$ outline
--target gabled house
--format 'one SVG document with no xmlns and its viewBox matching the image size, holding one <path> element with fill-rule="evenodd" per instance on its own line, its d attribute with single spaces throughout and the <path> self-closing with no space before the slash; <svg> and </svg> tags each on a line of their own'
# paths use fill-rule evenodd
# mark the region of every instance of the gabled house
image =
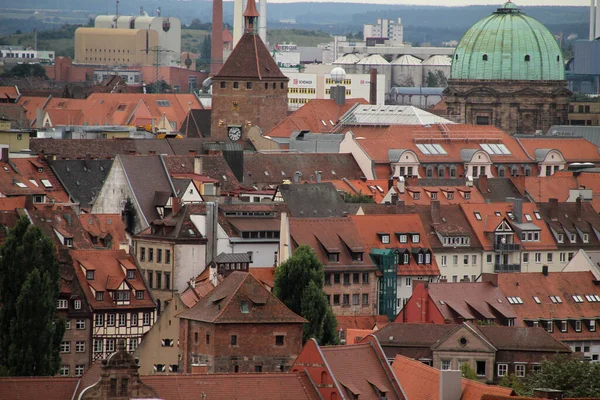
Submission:
<svg viewBox="0 0 600 400">
<path fill-rule="evenodd" d="M 575 352 L 581 352 L 587 360 L 596 361 L 600 360 L 600 332 L 597 327 L 600 322 L 600 289 L 597 279 L 591 271 L 575 272 L 549 272 L 545 270 L 541 273 L 532 273 L 485 275 L 481 278 L 490 282 L 503 292 L 509 302 L 513 300 L 512 307 L 518 319 L 526 326 L 536 326 L 543 327 L 555 338 L 568 345 Z"/>
<path fill-rule="evenodd" d="M 413 289 L 413 294 L 396 318 L 394 322 L 421 323 L 434 323 L 438 324 L 470 322 L 477 323 L 492 323 L 505 326 L 523 326 L 511 304 L 504 294 L 498 287 L 489 282 L 467 282 L 451 283 L 445 282 L 433 283 L 417 281 Z"/>
<path fill-rule="evenodd" d="M 163 218 L 172 213 L 176 197 L 175 190 L 172 180 L 167 172 L 161 156 L 149 156 L 117 155 L 92 207 L 92 214 L 124 214 L 127 230 L 134 235 L 149 227 L 151 221 Z"/>
<path fill-rule="evenodd" d="M 179 371 L 186 373 L 193 372 L 283 372 L 288 371 L 301 350 L 303 324 L 307 321 L 291 311 L 249 273 L 234 271 L 206 296 L 198 301 L 194 306 L 178 315 L 180 322 L 179 351 Z"/>
<path fill-rule="evenodd" d="M 370 315 L 377 314 L 378 306 L 377 292 L 378 278 L 378 271 L 362 239 L 359 231 L 350 217 L 335 218 L 289 218 L 289 235 L 282 236 L 280 246 L 290 250 L 290 257 L 299 246 L 307 245 L 313 249 L 317 257 L 324 267 L 325 279 L 323 289 L 335 315 Z M 287 257 L 281 252 L 280 262 L 286 261 Z"/>
<path fill-rule="evenodd" d="M 401 386 L 394 372 L 388 363 L 377 339 L 373 336 L 369 336 L 360 344 L 341 346 L 320 346 L 314 339 L 310 339 L 305 345 L 292 367 L 292 372 L 304 372 L 308 374 L 319 392 L 322 399 L 332 400 L 341 399 L 352 399 L 379 400 L 383 399 L 398 400 L 408 399 Z"/>
<path fill-rule="evenodd" d="M 355 215 L 350 217 L 356 228 L 366 255 L 368 254 L 378 270 L 378 313 L 393 319 L 412 295 L 413 281 L 418 280 L 437 281 L 440 273 L 437 263 L 420 219 L 417 215 L 401 214 L 392 215 Z"/>
<path fill-rule="evenodd" d="M 129 353 L 135 351 L 144 334 L 149 330 L 156 320 L 156 306 L 133 257 L 122 250 L 73 250 L 69 252 L 72 258 L 75 275 L 81 286 L 93 316 L 93 325 L 91 342 L 83 343 L 84 348 L 91 345 L 93 351 L 92 360 L 104 359 L 114 352 L 118 340 L 126 340 Z M 68 349 L 61 347 L 61 351 Z"/>
</svg>

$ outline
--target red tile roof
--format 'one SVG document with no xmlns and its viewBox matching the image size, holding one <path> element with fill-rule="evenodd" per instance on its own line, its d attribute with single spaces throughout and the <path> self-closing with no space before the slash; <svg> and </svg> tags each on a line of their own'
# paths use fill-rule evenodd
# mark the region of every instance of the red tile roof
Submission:
<svg viewBox="0 0 600 400">
<path fill-rule="evenodd" d="M 468 220 L 473 230 L 477 235 L 479 241 L 485 250 L 493 250 L 494 243 L 493 238 L 489 233 L 494 231 L 503 221 L 507 222 L 515 232 L 513 236 L 514 242 L 521 245 L 524 250 L 550 250 L 557 249 L 552 233 L 543 219 L 538 220 L 534 213 L 541 211 L 536 203 L 522 203 L 522 224 L 533 225 L 540 229 L 540 242 L 528 241 L 521 241 L 513 203 L 488 203 L 484 204 L 462 204 L 461 209 Z M 481 216 L 481 221 L 476 217 L 475 212 Z M 509 212 L 513 215 L 515 219 L 510 219 Z M 531 217 L 531 221 L 527 220 L 527 216 Z M 496 213 L 500 213 L 499 217 Z"/>
<path fill-rule="evenodd" d="M 65 237 L 73 240 L 73 248 L 78 249 L 90 249 L 94 247 L 87 232 L 83 228 L 75 211 L 72 206 L 57 203 L 53 204 L 49 203 L 35 204 L 33 209 L 28 209 L 27 213 L 33 224 L 39 227 L 45 235 L 52 239 L 58 247 L 66 248 L 67 244 L 63 241 Z M 64 238 L 60 238 L 59 234 Z"/>
<path fill-rule="evenodd" d="M 600 319 L 600 302 L 591 302 L 584 296 L 589 295 L 600 296 L 600 287 L 596 283 L 594 275 L 589 271 L 584 272 L 551 272 L 546 276 L 542 273 L 514 273 L 498 274 L 498 288 L 507 296 L 513 297 L 517 296 L 522 299 L 523 304 L 514 304 L 512 308 L 520 320 L 528 321 L 547 320 Z M 552 335 L 559 340 L 597 340 L 600 336 L 600 331 L 590 332 L 585 323 L 582 323 L 582 332 L 575 332 L 571 325 L 566 333 L 560 332 L 556 326 Z M 559 296 L 562 302 L 558 303 L 552 301 L 550 296 Z M 577 302 L 573 299 L 572 295 L 578 295 L 582 297 L 583 302 Z M 539 304 L 535 301 L 534 296 L 540 300 Z"/>
<path fill-rule="evenodd" d="M 356 344 L 360 343 L 363 339 L 374 332 L 373 330 L 369 329 L 346 329 L 345 334 L 345 341 L 346 345 Z"/>
<path fill-rule="evenodd" d="M 193 307 L 199 300 L 203 298 L 211 292 L 215 287 L 209 279 L 205 279 L 195 283 L 193 287 L 188 287 L 181 295 L 181 299 L 184 304 L 187 308 Z M 208 267 L 205 271 L 209 271 Z"/>
<path fill-rule="evenodd" d="M 293 131 L 308 131 L 312 133 L 327 133 L 332 131 L 335 127 L 341 116 L 356 104 L 368 104 L 367 100 L 363 99 L 347 99 L 344 105 L 340 106 L 334 100 L 328 99 L 312 99 L 286 118 L 265 134 L 265 136 L 281 138 L 289 138 Z"/>
<path fill-rule="evenodd" d="M 70 254 L 73 260 L 73 267 L 87 299 L 93 309 L 109 309 L 142 308 L 154 309 L 155 305 L 138 268 L 134 257 L 121 250 L 71 250 Z M 122 284 L 126 286 L 130 292 L 129 305 L 118 305 L 108 292 L 118 289 Z M 94 270 L 94 280 L 86 279 L 86 270 Z M 134 270 L 134 279 L 128 279 L 125 270 Z M 144 298 L 140 301 L 136 297 L 136 291 L 144 291 Z M 96 300 L 95 292 L 104 292 L 103 300 Z"/>
<path fill-rule="evenodd" d="M 269 400 L 298 400 L 309 399 L 316 400 L 321 399 L 312 383 L 304 372 L 296 373 L 259 373 L 237 374 L 219 374 L 185 375 L 180 374 L 168 375 L 143 376 L 139 379 L 157 391 L 160 398 L 167 400 L 195 400 L 199 398 L 216 399 L 235 399 L 239 398 Z"/>
<path fill-rule="evenodd" d="M 440 400 L 440 371 L 421 362 L 401 355 L 397 355 L 393 362 L 392 367 L 408 399 L 413 400 Z M 462 378 L 462 395 L 461 400 L 481 400 L 482 395 L 487 394 L 494 394 L 510 396 L 513 392 L 513 389 L 489 385 Z"/>
<path fill-rule="evenodd" d="M 90 236 L 98 238 L 99 246 L 103 246 L 104 241 L 110 236 L 111 250 L 119 250 L 121 245 L 127 246 L 127 237 L 125 231 L 125 227 L 121 215 L 117 214 L 81 214 L 79 217 L 82 227 L 90 234 Z"/>
<path fill-rule="evenodd" d="M 218 73 L 213 77 L 217 80 L 226 79 L 239 79 L 244 78 L 264 80 L 268 80 L 287 81 L 288 79 L 281 71 L 259 36 L 251 33 L 244 33 L 227 59 Z"/>
<path fill-rule="evenodd" d="M 3 400 L 36 400 L 42 397 L 46 400 L 62 400 L 71 399 L 79 381 L 79 378 L 63 377 L 2 377 L 0 380 L 0 393 Z"/>
<path fill-rule="evenodd" d="M 61 203 L 69 203 L 69 197 L 65 190 L 48 165 L 46 161 L 33 157 L 26 158 L 13 158 L 8 162 L 0 162 L 0 173 L 0 192 L 6 196 L 32 195 L 36 194 L 47 195 L 49 203 L 52 200 Z"/>
<path fill-rule="evenodd" d="M 211 323 L 302 323 L 306 321 L 291 311 L 258 281 L 250 273 L 235 271 L 206 296 L 200 300 L 191 308 L 179 314 L 180 318 Z M 251 311 L 247 313 L 241 313 L 240 308 L 241 301 L 251 301 Z"/>
<path fill-rule="evenodd" d="M 555 137 L 542 137 L 538 136 L 522 137 L 515 138 L 520 144 L 530 157 L 534 160 L 536 159 L 535 154 L 535 150 L 548 150 L 555 149 L 560 151 L 567 163 L 574 162 L 589 162 L 600 163 L 600 156 L 598 146 L 583 138 Z"/>
<path fill-rule="evenodd" d="M 370 316 L 336 316 L 338 323 L 338 328 L 343 330 L 350 329 L 375 330 L 380 329 L 389 324 L 389 320 L 387 316 L 383 315 L 374 315 Z"/>
<path fill-rule="evenodd" d="M 0 86 L 0 99 L 8 99 L 13 101 L 13 102 L 20 96 L 18 88 L 15 84 L 15 86 Z"/>
<path fill-rule="evenodd" d="M 373 249 L 381 249 L 385 248 L 394 249 L 398 248 L 410 251 L 415 248 L 426 249 L 432 249 L 421 221 L 418 215 L 408 214 L 395 214 L 393 215 L 355 215 L 350 217 L 361 237 L 362 245 L 364 246 L 366 255 L 371 253 Z M 439 276 L 440 272 L 435 257 L 431 254 L 431 264 L 418 264 L 414 258 L 410 257 L 410 263 L 407 265 L 401 265 L 398 269 L 398 275 Z M 388 244 L 382 244 L 379 233 L 389 234 L 390 239 Z M 405 233 L 407 236 L 407 243 L 400 243 L 397 233 Z M 411 233 L 419 234 L 419 242 L 414 244 L 411 240 Z"/>
<path fill-rule="evenodd" d="M 249 273 L 253 276 L 270 290 L 272 290 L 274 286 L 275 267 L 255 267 L 253 266 L 249 268 Z"/>
</svg>

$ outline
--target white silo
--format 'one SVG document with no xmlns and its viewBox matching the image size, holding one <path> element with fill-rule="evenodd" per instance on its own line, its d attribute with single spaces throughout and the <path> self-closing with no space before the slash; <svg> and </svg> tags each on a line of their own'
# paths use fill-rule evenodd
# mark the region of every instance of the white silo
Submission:
<svg viewBox="0 0 600 400">
<path fill-rule="evenodd" d="M 377 71 L 378 75 L 385 75 L 385 84 L 384 93 L 388 94 L 391 87 L 392 67 L 390 63 L 384 58 L 378 54 L 372 54 L 363 58 L 357 62 L 358 73 L 366 74 L 370 74 L 370 70 L 374 67 Z M 377 89 L 381 90 L 380 88 Z"/>
<path fill-rule="evenodd" d="M 422 60 L 411 55 L 403 55 L 392 61 L 392 76 L 393 86 L 404 87 L 413 87 L 420 86 L 422 81 Z"/>
<path fill-rule="evenodd" d="M 436 74 L 440 71 L 443 73 L 445 78 L 448 79 L 450 75 L 452 61 L 450 57 L 443 55 L 433 55 L 427 59 L 422 62 L 422 86 L 428 86 L 427 83 L 429 72 Z M 447 86 L 445 84 L 438 82 L 438 86 Z"/>
<path fill-rule="evenodd" d="M 357 70 L 357 62 L 360 61 L 360 57 L 354 53 L 347 53 L 337 59 L 333 63 L 333 65 L 341 66 L 348 73 L 352 74 L 362 72 Z"/>
</svg>

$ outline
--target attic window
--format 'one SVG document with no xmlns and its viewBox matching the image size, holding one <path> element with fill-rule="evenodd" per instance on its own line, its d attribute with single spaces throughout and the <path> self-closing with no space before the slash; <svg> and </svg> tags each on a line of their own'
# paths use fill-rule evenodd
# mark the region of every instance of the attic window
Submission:
<svg viewBox="0 0 600 400">
<path fill-rule="evenodd" d="M 16 182 L 16 185 L 19 187 L 23 188 L 27 188 L 27 187 L 24 183 L 18 182 Z"/>
<path fill-rule="evenodd" d="M 46 179 L 42 179 L 41 181 L 44 187 L 47 188 L 52 188 L 53 186 L 50 182 L 50 181 Z"/>
<path fill-rule="evenodd" d="M 240 308 L 241 313 L 245 314 L 248 313 L 249 313 L 249 306 L 248 301 L 241 301 Z"/>
<path fill-rule="evenodd" d="M 475 218 L 479 221 L 483 220 L 482 219 L 481 214 L 478 212 L 474 212 Z"/>
<path fill-rule="evenodd" d="M 539 212 L 538 211 L 534 211 L 534 215 L 537 220 L 541 220 L 541 216 Z"/>
<path fill-rule="evenodd" d="M 525 60 L 524 58 L 525 62 L 529 62 L 530 60 L 530 55 L 525 55 Z"/>
<path fill-rule="evenodd" d="M 325 126 L 327 126 L 326 122 L 323 120 L 321 120 L 322 124 Z"/>
<path fill-rule="evenodd" d="M 92 280 L 94 279 L 95 271 L 93 270 L 87 270 L 86 273 L 86 279 L 88 280 Z"/>
<path fill-rule="evenodd" d="M 160 107 L 171 107 L 171 104 L 169 100 L 156 100 L 157 106 Z"/>
<path fill-rule="evenodd" d="M 125 111 L 125 110 L 127 106 L 126 104 L 119 104 L 117 107 L 116 111 Z"/>
<path fill-rule="evenodd" d="M 134 279 L 135 275 L 135 271 L 131 269 L 132 270 L 127 270 L 127 279 Z"/>
<path fill-rule="evenodd" d="M 534 301 L 538 304 L 541 304 L 541 302 L 539 298 L 540 297 L 534 296 L 533 297 Z"/>
<path fill-rule="evenodd" d="M 530 214 L 524 214 L 525 218 L 528 222 L 532 222 L 532 218 Z"/>
<path fill-rule="evenodd" d="M 384 244 L 389 244 L 390 242 L 390 236 L 387 234 L 383 234 L 379 236 L 381 237 L 381 243 Z"/>
</svg>

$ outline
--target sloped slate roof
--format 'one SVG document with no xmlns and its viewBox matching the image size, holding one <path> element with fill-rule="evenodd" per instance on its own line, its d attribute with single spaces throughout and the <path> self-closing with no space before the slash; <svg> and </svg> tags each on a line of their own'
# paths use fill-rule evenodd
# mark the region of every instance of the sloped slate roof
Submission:
<svg viewBox="0 0 600 400">
<path fill-rule="evenodd" d="M 82 208 L 90 208 L 93 204 L 95 198 L 100 191 L 114 160 L 102 159 L 88 159 L 86 160 L 49 160 L 48 163 L 73 201 L 80 203 Z"/>
</svg>

